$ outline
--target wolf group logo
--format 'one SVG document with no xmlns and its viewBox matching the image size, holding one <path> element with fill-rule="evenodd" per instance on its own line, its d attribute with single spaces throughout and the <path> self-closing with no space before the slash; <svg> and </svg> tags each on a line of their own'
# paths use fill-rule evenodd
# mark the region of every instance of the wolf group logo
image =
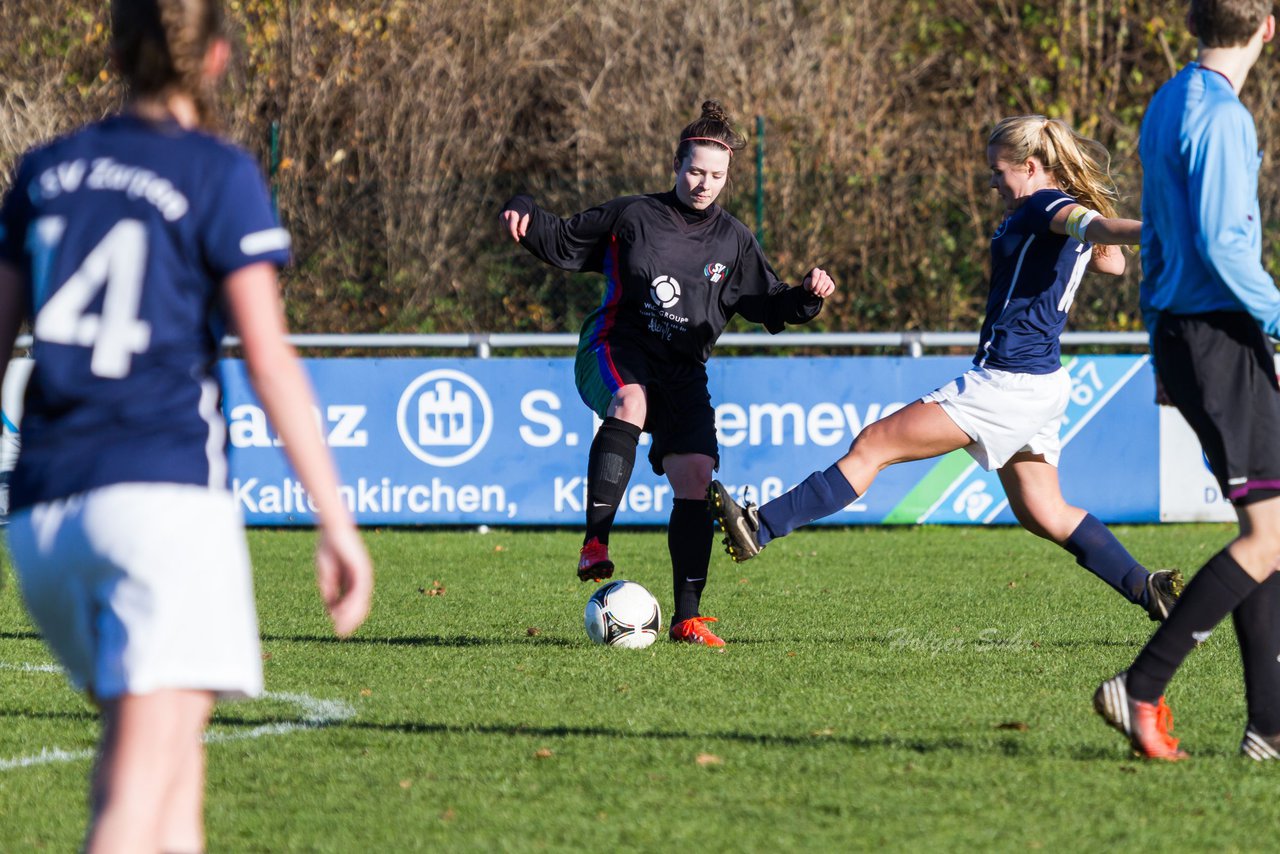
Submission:
<svg viewBox="0 0 1280 854">
<path fill-rule="evenodd" d="M 727 268 L 724 264 L 717 262 L 708 263 L 704 268 L 704 275 L 714 284 L 720 283 L 725 277 L 727 273 Z"/>
<path fill-rule="evenodd" d="M 651 298 L 654 303 L 665 309 L 669 309 L 679 302 L 681 294 L 681 287 L 677 280 L 669 276 L 663 275 L 655 278 L 651 283 Z"/>
<path fill-rule="evenodd" d="M 442 369 L 428 372 L 414 379 L 402 394 L 397 407 L 397 427 L 404 446 L 420 460 L 431 465 L 446 467 L 461 465 L 476 456 L 485 446 L 492 432 L 493 414 L 491 402 L 483 387 L 467 374 L 454 370 Z"/>
</svg>

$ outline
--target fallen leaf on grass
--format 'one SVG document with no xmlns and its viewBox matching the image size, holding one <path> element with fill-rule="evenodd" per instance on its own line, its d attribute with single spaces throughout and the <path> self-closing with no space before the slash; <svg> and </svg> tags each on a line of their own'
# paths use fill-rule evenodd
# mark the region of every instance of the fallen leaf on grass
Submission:
<svg viewBox="0 0 1280 854">
<path fill-rule="evenodd" d="M 1010 581 L 1007 586 L 1009 589 L 1015 588 L 1018 586 L 1016 581 Z"/>
<path fill-rule="evenodd" d="M 372 690 L 368 688 L 362 688 L 358 694 L 362 697 L 368 697 L 372 695 Z"/>
<path fill-rule="evenodd" d="M 540 748 L 532 755 L 537 759 L 546 759 L 550 758 L 554 755 L 552 750 L 545 748 Z"/>
<path fill-rule="evenodd" d="M 403 789 L 407 789 L 411 788 L 412 784 L 412 780 L 408 779 L 404 779 L 399 782 L 399 786 Z"/>
<path fill-rule="evenodd" d="M 830 737 L 835 734 L 835 730 L 829 726 L 825 728 L 819 729 L 811 732 L 811 736 L 818 737 Z"/>
<path fill-rule="evenodd" d="M 1027 723 L 1019 721 L 1002 722 L 996 726 L 996 729 L 1003 730 L 1010 730 L 1024 732 L 1029 730 L 1030 728 Z"/>
<path fill-rule="evenodd" d="M 453 821 L 456 816 L 456 814 L 453 808 L 447 808 L 440 816 L 440 820 L 447 822 Z"/>
<path fill-rule="evenodd" d="M 719 756 L 707 753 L 699 753 L 695 760 L 696 764 L 703 767 L 708 766 L 722 765 L 724 760 Z"/>
<path fill-rule="evenodd" d="M 531 637 L 535 637 L 541 635 L 541 630 L 537 627 L 527 627 L 526 632 L 527 636 Z"/>
<path fill-rule="evenodd" d="M 420 594 L 431 596 L 441 596 L 445 595 L 446 589 L 444 585 L 438 580 L 433 580 L 432 584 L 430 588 L 421 587 L 417 589 Z"/>
<path fill-rule="evenodd" d="M 506 550 L 506 547 L 502 545 L 496 545 L 494 548 L 494 552 L 502 552 Z"/>
</svg>

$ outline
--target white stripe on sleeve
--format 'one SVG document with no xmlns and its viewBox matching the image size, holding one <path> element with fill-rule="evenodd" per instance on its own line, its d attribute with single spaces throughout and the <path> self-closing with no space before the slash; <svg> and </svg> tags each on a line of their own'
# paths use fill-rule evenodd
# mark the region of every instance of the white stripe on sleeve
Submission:
<svg viewBox="0 0 1280 854">
<path fill-rule="evenodd" d="M 284 228 L 274 228 L 245 235 L 240 242 L 240 251 L 247 256 L 259 255 L 274 251 L 288 249 L 291 244 L 290 234 Z"/>
</svg>

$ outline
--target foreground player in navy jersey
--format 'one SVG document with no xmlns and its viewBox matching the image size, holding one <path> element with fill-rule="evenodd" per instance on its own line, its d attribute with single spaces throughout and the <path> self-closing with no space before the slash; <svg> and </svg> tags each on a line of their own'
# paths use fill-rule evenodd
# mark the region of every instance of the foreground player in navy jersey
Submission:
<svg viewBox="0 0 1280 854">
<path fill-rule="evenodd" d="M 1079 562 L 1157 620 L 1166 618 L 1182 585 L 1179 572 L 1168 570 L 1148 574 L 1096 517 L 1065 502 L 1056 470 L 1060 451 L 1059 428 L 1069 400 L 1070 377 L 1061 364 L 1060 340 L 1069 308 L 1086 269 L 1117 276 L 1125 269 L 1124 255 L 1108 246 L 1138 243 L 1141 222 L 1114 217 L 1115 190 L 1107 171 L 1105 148 L 1074 133 L 1063 121 L 1025 115 L 1000 121 L 987 142 L 992 186 L 1006 206 L 1006 214 L 991 241 L 992 267 L 988 307 L 973 368 L 959 378 L 862 430 L 837 464 L 813 474 L 795 488 L 760 507 L 738 505 L 718 481 L 707 493 L 724 530 L 729 553 L 739 562 L 752 558 L 769 542 L 811 521 L 833 514 L 864 494 L 880 471 L 895 463 L 930 458 L 963 448 L 986 470 L 997 470 L 1013 511 L 1024 528 L 1067 549 Z"/>
<path fill-rule="evenodd" d="M 1094 709 L 1128 738 L 1133 749 L 1145 757 L 1175 761 L 1187 756 L 1171 733 L 1172 715 L 1163 692 L 1188 654 L 1226 615 L 1232 614 L 1243 666 L 1247 717 L 1240 749 L 1244 756 L 1261 761 L 1280 760 L 1280 576 L 1276 574 L 1280 553 L 1280 397 L 1275 368 L 1275 348 L 1266 336 L 1280 337 L 1280 295 L 1261 258 L 1263 231 L 1258 198 L 1258 172 L 1262 157 L 1253 118 L 1238 96 L 1250 71 L 1276 32 L 1271 0 L 1192 0 L 1187 18 L 1199 43 L 1198 57 L 1158 90 L 1144 115 L 1139 143 L 1144 173 L 1141 306 L 1152 338 L 1153 361 L 1163 390 L 1193 428 L 1223 494 L 1233 501 L 1240 534 L 1196 572 L 1175 610 L 1127 669 L 1103 683 L 1094 694 Z"/>
<path fill-rule="evenodd" d="M 608 555 L 609 532 L 631 475 L 641 431 L 652 433 L 649 460 L 656 474 L 666 474 L 675 495 L 669 525 L 675 604 L 671 634 L 672 640 L 723 646 L 698 610 L 708 568 L 714 528 L 704 495 L 720 459 L 705 364 L 729 320 L 737 313 L 774 333 L 814 318 L 835 286 L 824 270 L 814 267 L 797 288 L 779 281 L 749 229 L 714 203 L 727 182 L 732 155 L 745 144 L 717 102 L 707 101 L 699 118 L 681 132 L 674 155 L 675 188 L 665 193 L 619 198 L 564 220 L 538 207 L 529 196 L 516 196 L 503 207 L 502 233 L 519 242 L 539 259 L 562 269 L 604 273 L 607 283 L 603 303 L 583 323 L 575 370 L 577 387 L 584 402 L 603 420 L 588 454 L 587 525 L 577 573 L 583 581 L 610 578 L 614 567 Z"/>
<path fill-rule="evenodd" d="M 227 315 L 241 336 L 249 375 L 319 513 L 317 580 L 338 635 L 358 628 L 368 611 L 373 577 L 367 553 L 338 492 L 336 472 L 314 421 L 311 388 L 284 334 L 275 268 L 287 260 L 288 234 L 275 223 L 260 170 L 246 153 L 201 130 L 208 88 L 220 77 L 229 56 L 217 0 L 112 0 L 113 55 L 131 94 L 126 110 L 26 154 L 0 210 L 0 381 L 23 316 L 33 324 L 35 364 L 24 403 L 23 444 L 12 480 L 9 540 L 26 606 L 74 685 L 86 689 L 102 712 L 103 730 L 92 775 L 86 849 L 91 852 L 202 852 L 204 755 L 201 737 L 216 696 L 254 696 L 262 691 L 262 669 L 247 549 L 238 509 L 228 488 L 219 388 L 212 373 Z"/>
</svg>

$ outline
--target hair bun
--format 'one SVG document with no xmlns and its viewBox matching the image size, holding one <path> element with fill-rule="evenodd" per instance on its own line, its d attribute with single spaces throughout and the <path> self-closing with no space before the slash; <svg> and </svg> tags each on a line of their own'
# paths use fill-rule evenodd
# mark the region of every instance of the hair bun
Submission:
<svg viewBox="0 0 1280 854">
<path fill-rule="evenodd" d="M 729 122 L 728 116 L 721 104 L 715 100 L 706 100 L 701 107 L 701 113 L 703 118 L 716 120 L 728 124 Z"/>
</svg>

